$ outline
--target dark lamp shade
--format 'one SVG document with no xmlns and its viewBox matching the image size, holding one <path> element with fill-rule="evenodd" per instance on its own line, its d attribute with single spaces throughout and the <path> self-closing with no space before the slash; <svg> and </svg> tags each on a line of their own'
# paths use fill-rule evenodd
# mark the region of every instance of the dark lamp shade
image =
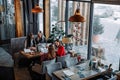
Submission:
<svg viewBox="0 0 120 80">
<path fill-rule="evenodd" d="M 84 17 L 80 15 L 80 10 L 78 9 L 76 9 L 75 14 L 69 18 L 69 21 L 72 22 L 85 22 L 85 21 Z"/>
<path fill-rule="evenodd" d="M 37 5 L 36 4 L 35 8 L 32 9 L 32 13 L 37 13 L 45 11 Z"/>
</svg>

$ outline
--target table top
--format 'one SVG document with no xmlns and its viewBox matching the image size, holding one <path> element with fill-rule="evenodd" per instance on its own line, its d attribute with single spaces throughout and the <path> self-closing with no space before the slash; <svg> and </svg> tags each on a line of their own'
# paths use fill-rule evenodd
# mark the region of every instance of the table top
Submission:
<svg viewBox="0 0 120 80">
<path fill-rule="evenodd" d="M 88 62 L 80 64 L 79 65 L 73 66 L 69 68 L 64 69 L 57 71 L 53 72 L 53 76 L 54 74 L 58 79 L 63 80 L 64 80 L 64 76 L 68 74 L 65 73 L 63 72 L 67 70 L 68 70 L 69 74 L 68 72 L 69 75 L 71 72 L 75 74 L 71 75 L 72 76 L 66 76 L 70 78 L 70 80 L 85 80 L 98 76 L 103 73 L 105 72 L 105 70 L 99 71 L 99 72 L 94 70 L 90 70 L 88 69 L 90 68 L 85 66 L 89 66 Z M 82 75 L 82 76 L 81 77 L 81 75 Z M 84 76 L 84 77 L 83 78 L 83 76 Z"/>
<path fill-rule="evenodd" d="M 41 56 L 43 53 L 39 52 L 28 52 L 20 51 L 20 55 L 21 54 L 25 57 L 29 59 L 32 58 Z"/>
</svg>

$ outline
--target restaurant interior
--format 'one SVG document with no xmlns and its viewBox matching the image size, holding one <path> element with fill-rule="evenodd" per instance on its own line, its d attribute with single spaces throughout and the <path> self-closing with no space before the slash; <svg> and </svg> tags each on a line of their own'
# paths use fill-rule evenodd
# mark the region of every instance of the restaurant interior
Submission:
<svg viewBox="0 0 120 80">
<path fill-rule="evenodd" d="M 0 0 L 0 80 L 120 80 L 120 0 Z"/>
</svg>

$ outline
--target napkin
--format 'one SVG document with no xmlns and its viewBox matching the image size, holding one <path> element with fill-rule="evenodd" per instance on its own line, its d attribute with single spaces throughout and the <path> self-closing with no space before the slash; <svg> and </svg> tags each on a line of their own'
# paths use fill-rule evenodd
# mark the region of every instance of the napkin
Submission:
<svg viewBox="0 0 120 80">
<path fill-rule="evenodd" d="M 75 74 L 75 73 L 69 70 L 64 70 L 63 73 L 68 76 L 71 76 Z"/>
</svg>

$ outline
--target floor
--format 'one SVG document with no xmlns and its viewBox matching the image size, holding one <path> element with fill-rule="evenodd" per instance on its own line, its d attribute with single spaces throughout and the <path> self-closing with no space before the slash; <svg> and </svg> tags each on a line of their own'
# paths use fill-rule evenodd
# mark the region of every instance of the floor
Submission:
<svg viewBox="0 0 120 80">
<path fill-rule="evenodd" d="M 30 76 L 29 72 L 27 68 L 22 68 L 14 67 L 15 80 L 32 80 Z"/>
</svg>

